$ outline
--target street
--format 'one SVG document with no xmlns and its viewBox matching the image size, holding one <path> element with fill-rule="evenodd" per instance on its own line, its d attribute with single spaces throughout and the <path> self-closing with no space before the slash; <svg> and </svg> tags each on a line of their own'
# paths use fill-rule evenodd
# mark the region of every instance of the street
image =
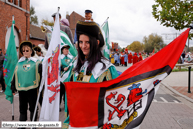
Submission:
<svg viewBox="0 0 193 129">
<path fill-rule="evenodd" d="M 164 80 L 163 79 L 163 83 L 160 84 L 160 87 L 146 115 L 140 127 L 140 129 L 192 129 L 193 127 L 193 103 L 189 101 L 183 97 L 175 93 L 168 89 L 168 87 L 164 85 Z M 4 93 L 0 93 L 0 104 L 1 102 L 0 111 L 0 121 L 11 121 L 12 119 L 12 106 L 9 101 L 6 100 L 5 97 Z M 14 95 L 14 121 L 19 121 L 19 99 L 18 95 Z M 63 102 L 60 107 L 62 108 L 62 112 L 61 110 L 60 115 L 59 121 L 60 120 L 62 124 L 65 118 L 64 115 L 64 107 Z M 119 66 L 115 68 L 117 69 L 117 70 L 122 72 L 128 68 L 129 67 Z M 29 110 L 28 112 L 28 121 L 30 120 L 29 116 L 30 116 Z M 165 80 L 168 81 L 167 77 Z M 0 126 L 1 128 L 1 124 L 0 122 Z"/>
</svg>

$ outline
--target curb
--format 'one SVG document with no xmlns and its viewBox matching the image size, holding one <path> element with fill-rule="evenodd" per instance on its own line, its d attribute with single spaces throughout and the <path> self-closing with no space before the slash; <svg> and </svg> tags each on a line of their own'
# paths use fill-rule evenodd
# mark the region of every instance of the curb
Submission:
<svg viewBox="0 0 193 129">
<path fill-rule="evenodd" d="M 193 103 L 193 99 L 190 98 L 180 93 L 167 84 L 167 83 L 162 82 L 160 83 L 174 93 L 180 96 Z"/>
</svg>

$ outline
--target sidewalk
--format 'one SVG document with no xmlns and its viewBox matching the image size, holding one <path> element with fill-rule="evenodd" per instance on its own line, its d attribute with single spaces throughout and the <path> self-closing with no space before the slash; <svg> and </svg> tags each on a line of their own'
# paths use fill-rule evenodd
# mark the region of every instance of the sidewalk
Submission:
<svg viewBox="0 0 193 129">
<path fill-rule="evenodd" d="M 193 104 L 193 71 L 191 71 L 191 76 L 190 81 L 191 79 L 190 86 L 191 86 L 190 89 L 191 93 L 188 93 L 188 71 L 184 72 L 171 72 L 170 75 L 165 78 L 161 83 L 169 89 L 175 93 L 179 95 L 192 102 Z"/>
</svg>

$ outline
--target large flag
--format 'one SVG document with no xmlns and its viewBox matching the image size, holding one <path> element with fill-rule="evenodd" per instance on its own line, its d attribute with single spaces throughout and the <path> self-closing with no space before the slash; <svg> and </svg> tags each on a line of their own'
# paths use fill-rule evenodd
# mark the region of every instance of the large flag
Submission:
<svg viewBox="0 0 193 129">
<path fill-rule="evenodd" d="M 5 57 L 4 61 L 3 66 L 4 79 L 7 86 L 6 87 L 5 93 L 6 97 L 6 99 L 10 101 L 12 104 L 13 100 L 13 97 L 11 87 L 11 83 L 13 76 L 16 64 L 17 64 L 18 60 L 16 48 L 15 41 L 14 30 L 13 32 L 14 28 L 15 21 L 13 19 L 12 24 L 11 31 L 10 35 L 9 42 Z"/>
<path fill-rule="evenodd" d="M 73 56 L 74 57 L 78 56 L 77 55 L 77 51 L 74 45 L 73 46 L 73 42 L 72 44 L 68 36 L 65 32 L 61 31 L 60 32 L 61 37 L 60 35 L 61 41 L 61 48 L 65 45 L 69 45 L 70 46 L 69 51 L 69 53 L 68 54 Z"/>
<path fill-rule="evenodd" d="M 126 70 L 120 76 L 113 80 L 107 81 L 100 83 L 93 83 L 67 82 L 65 83 L 67 94 L 67 98 L 70 120 L 70 129 L 79 129 L 77 128 L 86 129 L 98 129 L 96 128 L 105 129 L 113 129 L 122 128 L 129 129 L 138 128 L 142 122 L 159 87 L 159 83 L 167 76 L 168 76 L 174 67 L 180 56 L 184 48 L 188 35 L 190 29 L 187 29 L 178 37 L 176 39 L 154 55 L 142 61 L 137 63 Z"/>
<path fill-rule="evenodd" d="M 68 54 L 73 56 L 74 57 L 78 56 L 77 55 L 77 51 L 74 45 L 73 46 L 73 42 L 72 44 L 68 36 L 65 32 L 60 30 L 60 36 L 61 44 L 61 48 L 65 45 L 69 45 L 70 46 L 69 53 Z M 53 28 L 49 26 L 46 26 L 46 27 L 49 31 L 46 33 L 48 42 L 50 44 L 51 37 L 53 30 Z"/>
<path fill-rule="evenodd" d="M 60 49 L 61 51 L 60 44 L 61 44 L 60 37 L 59 15 L 59 13 L 58 12 L 56 15 L 56 18 L 54 26 L 50 43 L 48 50 L 42 64 L 43 65 L 42 78 L 40 89 L 40 91 L 41 91 L 44 84 L 45 84 L 44 91 L 43 103 L 42 106 L 39 120 L 42 121 L 58 121 L 59 119 L 59 108 L 60 90 L 60 69 L 59 71 L 60 65 Z"/>
<path fill-rule="evenodd" d="M 108 60 L 109 58 L 109 54 L 110 50 L 109 52 L 110 48 L 109 43 L 110 43 L 109 38 L 109 32 L 108 19 L 107 19 L 104 24 L 102 28 L 103 36 L 104 36 L 105 44 L 104 55 Z"/>
</svg>

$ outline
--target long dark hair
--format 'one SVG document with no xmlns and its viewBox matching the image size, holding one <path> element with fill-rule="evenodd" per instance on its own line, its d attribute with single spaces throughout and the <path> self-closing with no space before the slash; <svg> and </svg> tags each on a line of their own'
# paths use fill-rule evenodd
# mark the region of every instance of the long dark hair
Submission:
<svg viewBox="0 0 193 129">
<path fill-rule="evenodd" d="M 74 71 L 79 73 L 80 70 L 85 61 L 89 61 L 87 62 L 89 63 L 87 69 L 86 74 L 89 75 L 95 66 L 97 62 L 99 62 L 103 63 L 103 65 L 102 69 L 105 69 L 106 68 L 105 64 L 100 60 L 102 59 L 106 59 L 103 55 L 101 51 L 101 47 L 99 47 L 97 40 L 98 39 L 92 36 L 86 35 L 88 34 L 82 34 L 87 36 L 89 37 L 90 51 L 90 52 L 87 58 L 85 58 L 85 56 L 79 46 L 79 38 L 81 34 L 80 34 L 77 36 L 78 40 L 78 59 L 77 64 L 74 70 Z"/>
</svg>

